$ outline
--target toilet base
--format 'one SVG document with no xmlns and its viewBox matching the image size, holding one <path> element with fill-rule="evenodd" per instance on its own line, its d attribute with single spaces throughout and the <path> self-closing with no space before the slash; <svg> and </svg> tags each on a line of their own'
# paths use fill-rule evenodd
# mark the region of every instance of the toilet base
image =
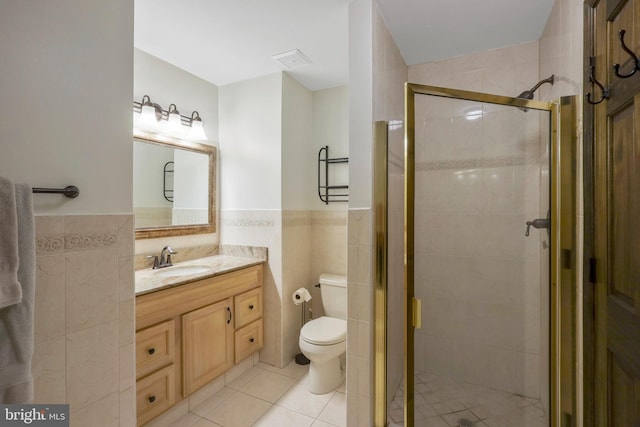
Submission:
<svg viewBox="0 0 640 427">
<path fill-rule="evenodd" d="M 340 366 L 340 357 L 336 357 L 329 360 L 321 362 L 311 361 L 309 369 L 308 386 L 310 392 L 314 394 L 324 394 L 333 391 L 341 384 L 344 379 L 344 373 Z"/>
<path fill-rule="evenodd" d="M 299 353 L 295 356 L 295 360 L 296 364 L 301 365 L 307 365 L 311 362 L 310 361 L 303 353 Z"/>
</svg>

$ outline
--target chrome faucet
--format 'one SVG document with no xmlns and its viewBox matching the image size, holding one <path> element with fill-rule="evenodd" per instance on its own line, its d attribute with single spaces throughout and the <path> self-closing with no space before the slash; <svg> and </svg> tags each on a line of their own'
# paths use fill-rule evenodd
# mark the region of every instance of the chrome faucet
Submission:
<svg viewBox="0 0 640 427">
<path fill-rule="evenodd" d="M 165 246 L 162 250 L 160 256 L 154 255 L 150 255 L 146 257 L 153 260 L 153 264 L 152 269 L 156 269 L 173 266 L 171 256 L 178 253 L 169 246 Z"/>
<path fill-rule="evenodd" d="M 171 255 L 176 254 L 178 253 L 172 249 L 170 246 L 165 246 L 162 250 L 160 254 L 159 262 L 158 267 L 159 268 L 172 266 Z M 165 255 L 166 252 L 166 257 Z"/>
</svg>

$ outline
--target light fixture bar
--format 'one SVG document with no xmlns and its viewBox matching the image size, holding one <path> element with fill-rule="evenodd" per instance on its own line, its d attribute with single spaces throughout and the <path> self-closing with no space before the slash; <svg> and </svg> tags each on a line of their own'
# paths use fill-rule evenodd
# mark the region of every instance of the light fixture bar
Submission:
<svg viewBox="0 0 640 427">
<path fill-rule="evenodd" d="M 179 113 L 175 104 L 171 104 L 168 109 L 164 109 L 160 105 L 153 103 L 147 94 L 142 98 L 142 102 L 133 101 L 133 112 L 141 114 L 144 106 L 150 106 L 154 108 L 156 113 L 156 118 L 159 125 L 163 121 L 162 128 L 169 133 L 174 133 L 178 137 L 183 137 L 179 133 L 186 135 L 189 139 L 204 140 L 208 139 L 204 131 L 202 119 L 197 111 L 193 111 L 191 116 L 186 116 Z M 170 116 L 178 116 L 180 119 L 180 125 L 187 127 L 181 130 L 176 127 L 177 121 L 170 120 Z M 159 132 L 160 130 L 146 124 L 142 127 L 146 127 L 153 132 Z M 173 129 L 166 126 L 173 121 Z"/>
</svg>

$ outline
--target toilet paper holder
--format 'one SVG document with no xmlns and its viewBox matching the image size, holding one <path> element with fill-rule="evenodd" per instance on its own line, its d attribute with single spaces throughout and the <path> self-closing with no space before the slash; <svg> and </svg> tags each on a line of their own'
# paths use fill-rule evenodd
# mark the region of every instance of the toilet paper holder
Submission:
<svg viewBox="0 0 640 427">
<path fill-rule="evenodd" d="M 295 305 L 302 305 L 302 312 L 301 327 L 305 325 L 306 321 L 306 315 L 307 311 L 306 307 L 306 303 L 312 299 L 310 294 L 305 287 L 297 289 L 293 294 L 292 298 Z M 300 365 L 306 365 L 310 363 L 310 360 L 302 353 L 298 353 L 295 357 L 295 362 Z M 311 312 L 311 307 L 308 311 Z"/>
</svg>

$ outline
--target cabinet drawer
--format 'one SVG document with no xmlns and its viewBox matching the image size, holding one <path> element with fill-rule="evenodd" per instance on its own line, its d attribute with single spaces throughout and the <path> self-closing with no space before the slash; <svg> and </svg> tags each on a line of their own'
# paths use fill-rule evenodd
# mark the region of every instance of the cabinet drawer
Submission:
<svg viewBox="0 0 640 427">
<path fill-rule="evenodd" d="M 174 320 L 170 320 L 136 332 L 136 377 L 139 378 L 146 375 L 155 370 L 173 362 L 175 357 L 175 324 Z"/>
<path fill-rule="evenodd" d="M 136 385 L 137 417 L 138 425 L 141 425 L 163 412 L 175 403 L 175 374 L 174 365 L 170 365 L 152 374 L 137 381 Z"/>
<path fill-rule="evenodd" d="M 234 298 L 235 320 L 235 328 L 238 329 L 262 317 L 263 310 L 262 307 L 262 288 L 260 287 L 239 295 Z"/>
<path fill-rule="evenodd" d="M 240 329 L 235 332 L 235 363 L 237 364 L 251 354 L 263 347 L 263 329 L 262 318 Z"/>
</svg>

